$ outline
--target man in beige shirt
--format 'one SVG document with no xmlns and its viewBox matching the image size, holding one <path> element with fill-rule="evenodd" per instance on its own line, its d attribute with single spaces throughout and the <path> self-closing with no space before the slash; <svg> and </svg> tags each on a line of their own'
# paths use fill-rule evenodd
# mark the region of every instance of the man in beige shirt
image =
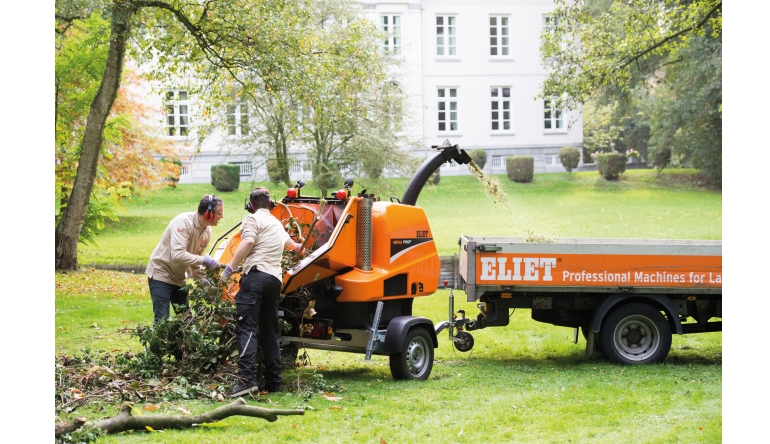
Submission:
<svg viewBox="0 0 770 444">
<path fill-rule="evenodd" d="M 168 319 L 170 305 L 187 305 L 187 292 L 180 290 L 185 284 L 186 272 L 189 271 L 190 276 L 200 280 L 205 279 L 205 271 L 200 267 L 211 268 L 221 265 L 204 252 L 211 238 L 211 226 L 216 226 L 223 216 L 223 200 L 215 195 L 206 195 L 200 201 L 197 212 L 189 212 L 178 215 L 168 225 L 150 258 L 146 271 L 154 312 L 154 323 Z"/>
<path fill-rule="evenodd" d="M 239 377 L 230 396 L 235 397 L 250 393 L 258 389 L 256 364 L 258 345 L 263 349 L 265 369 L 265 390 L 269 392 L 278 392 L 281 388 L 281 363 L 279 342 L 278 308 L 283 275 L 281 265 L 284 249 L 301 250 L 302 245 L 293 241 L 281 224 L 270 212 L 272 204 L 268 189 L 259 186 L 250 193 L 247 209 L 252 213 L 243 218 L 241 232 L 241 240 L 230 262 L 222 273 L 221 279 L 226 281 L 238 266 L 239 262 L 244 261 L 243 272 L 240 282 L 240 291 L 235 295 L 236 311 L 236 332 L 239 355 Z"/>
</svg>

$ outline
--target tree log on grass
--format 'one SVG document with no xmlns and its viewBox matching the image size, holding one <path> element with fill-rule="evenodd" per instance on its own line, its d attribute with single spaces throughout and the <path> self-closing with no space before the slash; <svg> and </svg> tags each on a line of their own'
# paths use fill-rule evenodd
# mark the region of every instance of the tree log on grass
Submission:
<svg viewBox="0 0 770 444">
<path fill-rule="evenodd" d="M 244 416 L 261 418 L 271 422 L 277 421 L 279 415 L 304 415 L 304 410 L 284 409 L 265 409 L 260 407 L 248 406 L 243 399 L 239 399 L 229 404 L 199 415 L 190 416 L 170 415 L 148 415 L 134 416 L 130 413 L 134 408 L 130 402 L 123 405 L 119 414 L 113 417 L 100 420 L 91 425 L 102 430 L 108 434 L 118 433 L 130 430 L 148 430 L 148 427 L 154 430 L 191 428 L 197 425 L 216 422 L 231 416 Z M 84 425 L 90 425 L 81 416 L 73 421 L 56 425 L 56 437 L 72 432 Z"/>
</svg>

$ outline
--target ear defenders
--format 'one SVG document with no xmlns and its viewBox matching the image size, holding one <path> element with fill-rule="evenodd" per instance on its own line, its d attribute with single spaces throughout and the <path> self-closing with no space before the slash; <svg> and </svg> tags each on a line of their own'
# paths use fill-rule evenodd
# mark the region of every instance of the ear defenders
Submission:
<svg viewBox="0 0 770 444">
<path fill-rule="evenodd" d="M 244 207 L 248 212 L 252 214 L 256 212 L 257 210 L 252 204 L 249 199 L 249 197 L 246 197 L 245 202 L 245 207 Z M 276 205 L 274 201 L 270 198 L 269 199 L 269 211 L 272 211 L 275 207 Z"/>
<path fill-rule="evenodd" d="M 214 195 L 208 195 L 207 198 L 207 208 L 204 214 L 204 218 L 207 220 L 213 220 L 214 216 L 213 207 L 212 209 Z"/>
</svg>

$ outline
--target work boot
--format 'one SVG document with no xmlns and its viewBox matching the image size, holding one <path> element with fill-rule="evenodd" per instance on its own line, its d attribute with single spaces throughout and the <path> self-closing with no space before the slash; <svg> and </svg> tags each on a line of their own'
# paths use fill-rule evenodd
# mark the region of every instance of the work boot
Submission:
<svg viewBox="0 0 770 444">
<path fill-rule="evenodd" d="M 283 389 L 282 388 L 281 384 L 276 384 L 274 385 L 266 385 L 265 390 L 269 393 L 276 393 L 281 391 Z"/>
<path fill-rule="evenodd" d="M 233 390 L 228 397 L 233 398 L 249 394 L 258 393 L 258 385 L 250 383 L 244 383 L 240 380 L 235 383 Z"/>
</svg>

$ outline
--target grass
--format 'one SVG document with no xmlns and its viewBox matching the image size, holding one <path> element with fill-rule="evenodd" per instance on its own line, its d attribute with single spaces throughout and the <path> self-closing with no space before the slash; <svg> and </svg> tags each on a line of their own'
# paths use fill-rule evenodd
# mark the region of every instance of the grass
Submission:
<svg viewBox="0 0 770 444">
<path fill-rule="evenodd" d="M 504 174 L 493 176 L 509 196 L 513 212 L 509 213 L 484 192 L 483 185 L 472 176 L 443 176 L 438 186 L 425 186 L 417 203 L 426 211 L 440 256 L 457 254 L 457 241 L 460 235 L 495 235 L 526 236 L 528 232 L 547 237 L 696 239 L 722 239 L 722 194 L 698 186 L 699 180 L 694 170 L 675 170 L 656 176 L 654 170 L 628 170 L 620 181 L 608 182 L 594 172 L 540 174 L 529 185 L 511 182 Z M 81 264 L 127 264 L 146 263 L 168 222 L 179 213 L 194 210 L 200 198 L 206 194 L 215 193 L 225 201 L 225 218 L 213 230 L 214 240 L 242 219 L 244 199 L 251 188 L 251 182 L 235 192 L 219 193 L 209 184 L 195 184 L 142 193 L 126 203 L 120 222 L 110 224 L 97 238 L 98 246 L 79 246 L 79 260 Z M 367 188 L 385 201 L 392 195 L 400 197 L 406 184 L 405 179 L 394 179 L 389 191 Z M 278 199 L 283 195 L 283 186 L 267 185 Z M 318 195 L 311 184 L 303 190 L 305 195 Z M 358 193 L 361 186 L 357 184 L 353 189 Z"/>
<path fill-rule="evenodd" d="M 341 401 L 328 401 L 318 394 L 305 402 L 291 391 L 247 401 L 266 408 L 295 408 L 303 404 L 313 407 L 303 416 L 282 417 L 274 423 L 241 417 L 229 418 L 215 426 L 192 430 L 157 433 L 126 433 L 101 439 L 105 443 L 161 442 L 168 443 L 207 442 L 308 442 L 333 443 L 384 442 L 390 443 L 515 442 L 573 442 L 612 443 L 624 441 L 645 442 L 721 442 L 722 426 L 722 333 L 675 336 L 672 351 L 663 365 L 620 367 L 600 358 L 586 357 L 582 335 L 577 346 L 571 342 L 572 330 L 531 321 L 529 310 L 516 310 L 511 317 L 511 325 L 473 332 L 476 345 L 470 353 L 458 353 L 442 333 L 432 374 L 426 382 L 392 380 L 386 357 L 374 356 L 371 363 L 362 363 L 363 355 L 309 350 L 313 367 L 299 369 L 305 376 L 317 370 Z M 144 278 L 126 273 L 86 269 L 76 273 L 56 273 L 56 353 L 80 355 L 82 346 L 105 350 L 138 350 L 139 344 L 132 338 L 115 333 L 115 329 L 151 322 L 152 310 Z M 445 317 L 448 291 L 441 290 L 432 296 L 415 299 L 414 313 L 438 322 Z M 179 414 L 178 406 L 197 414 L 221 405 L 214 401 L 198 400 L 161 403 L 157 413 Z M 97 403 L 80 408 L 69 416 L 82 415 L 93 419 L 114 415 L 117 405 Z M 475 314 L 475 308 L 456 291 L 456 308 Z M 290 385 L 297 373 L 286 372 L 283 379 Z"/>
<path fill-rule="evenodd" d="M 303 416 L 283 417 L 273 423 L 257 419 L 234 417 L 208 427 L 182 431 L 128 433 L 99 439 L 106 443 L 162 442 L 167 443 L 209 442 L 430 443 L 480 442 L 589 443 L 642 442 L 722 442 L 722 333 L 674 336 L 670 355 L 661 365 L 620 367 L 598 357 L 586 357 L 583 336 L 573 345 L 571 329 L 531 321 L 529 309 L 513 311 L 509 326 L 474 331 L 475 347 L 469 353 L 458 353 L 441 333 L 432 375 L 427 381 L 393 381 L 386 357 L 374 356 L 371 363 L 362 363 L 363 355 L 309 350 L 312 366 L 298 370 L 305 376 L 317 371 L 341 400 L 331 402 L 318 394 L 305 401 L 292 392 L 264 396 L 247 403 L 270 408 L 295 408 L 304 403 L 312 408 Z M 425 208 L 441 255 L 456 253 L 458 235 L 526 235 L 527 230 L 550 237 L 628 237 L 721 239 L 721 194 L 700 188 L 693 172 L 657 177 L 649 171 L 628 171 L 621 181 L 610 183 L 591 173 L 537 175 L 532 184 L 515 184 L 503 176 L 496 177 L 507 193 L 515 211 L 509 215 L 491 201 L 477 181 L 470 176 L 442 177 L 440 185 L 424 189 L 417 203 Z M 137 340 L 115 330 L 152 322 L 152 311 L 145 276 L 90 269 L 86 266 L 80 272 L 56 273 L 55 353 L 80 355 L 82 347 L 105 350 L 138 350 Z M 192 210 L 201 195 L 215 191 L 209 184 L 183 186 L 137 196 L 127 206 L 120 223 L 112 225 L 99 237 L 99 248 L 81 248 L 81 263 L 145 262 L 169 220 L 180 212 Z M 415 299 L 414 313 L 438 322 L 446 317 L 448 291 L 442 289 L 432 296 Z M 225 199 L 227 221 L 213 233 L 218 236 L 241 218 L 244 191 L 217 194 Z M 197 400 L 161 404 L 157 413 L 178 414 L 178 406 L 197 414 L 221 405 L 215 401 Z M 118 406 L 96 402 L 62 418 L 81 415 L 94 419 L 114 415 Z M 478 309 L 456 290 L 455 307 L 473 315 Z M 283 374 L 288 385 L 298 377 L 294 371 Z"/>
</svg>

